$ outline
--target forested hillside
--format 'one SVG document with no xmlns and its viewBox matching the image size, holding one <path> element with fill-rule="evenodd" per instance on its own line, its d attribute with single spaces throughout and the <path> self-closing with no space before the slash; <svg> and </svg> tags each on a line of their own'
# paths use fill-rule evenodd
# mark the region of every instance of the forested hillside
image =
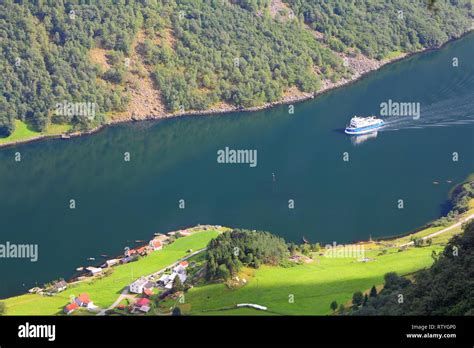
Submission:
<svg viewBox="0 0 474 348">
<path fill-rule="evenodd" d="M 0 136 L 6 137 L 14 131 L 15 119 L 22 120 L 38 131 L 45 131 L 50 123 L 69 123 L 79 130 L 103 124 L 116 114 L 128 110 L 130 114 L 157 112 L 152 108 L 129 111 L 131 99 L 133 105 L 147 105 L 152 97 L 168 113 L 207 109 L 223 104 L 238 108 L 256 106 L 280 100 L 289 90 L 312 93 L 319 89 L 324 81 L 335 81 L 350 77 L 353 71 L 343 60 L 343 54 L 357 55 L 357 49 L 368 57 L 383 58 L 393 52 L 409 52 L 425 47 L 434 47 L 465 32 L 470 26 L 472 6 L 469 0 L 436 1 L 435 8 L 428 8 L 426 1 L 377 1 L 373 0 L 353 1 L 335 0 L 323 1 L 289 0 L 285 2 L 269 0 L 167 0 L 92 0 L 28 1 L 0 0 Z M 64 115 L 57 112 L 57 103 L 96 103 L 96 113 L 93 118 L 82 115 Z M 157 90 L 155 94 L 143 90 L 143 86 Z M 397 13 L 403 9 L 403 18 L 398 20 Z"/>
<path fill-rule="evenodd" d="M 360 315 L 474 315 L 474 221 L 464 227 L 464 233 L 454 236 L 440 255 L 433 255 L 436 260 L 431 268 L 418 273 L 413 282 L 390 272 L 385 277 L 384 289 L 378 294 L 374 293 L 362 306 L 354 308 L 353 314 Z"/>
<path fill-rule="evenodd" d="M 242 266 L 258 268 L 263 264 L 279 265 L 288 254 L 288 247 L 283 239 L 268 232 L 243 230 L 233 230 L 220 235 L 209 243 L 207 250 L 207 268 L 206 272 L 208 280 L 227 279 L 238 273 Z"/>
<path fill-rule="evenodd" d="M 356 48 L 369 57 L 380 59 L 395 51 L 410 52 L 423 48 L 437 47 L 448 40 L 460 36 L 471 24 L 473 5 L 471 0 L 437 0 L 433 1 L 407 0 L 366 0 L 362 1 L 332 0 L 319 1 L 315 0 L 287 0 L 297 16 L 311 27 L 324 35 L 324 41 L 334 50 L 341 52 Z"/>
</svg>

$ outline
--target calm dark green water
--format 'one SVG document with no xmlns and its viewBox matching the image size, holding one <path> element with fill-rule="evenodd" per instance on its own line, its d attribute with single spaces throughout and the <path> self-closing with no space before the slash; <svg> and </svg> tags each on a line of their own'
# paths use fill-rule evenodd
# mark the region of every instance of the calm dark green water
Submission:
<svg viewBox="0 0 474 348">
<path fill-rule="evenodd" d="M 96 135 L 64 141 L 46 141 L 0 150 L 0 242 L 39 244 L 39 260 L 35 264 L 25 260 L 0 259 L 0 296 L 11 295 L 46 281 L 72 275 L 76 267 L 88 264 L 87 257 L 118 253 L 135 240 L 149 238 L 157 231 L 163 232 L 200 223 L 268 230 L 294 241 L 300 241 L 303 235 L 312 241 L 338 243 L 404 233 L 444 214 L 450 189 L 474 170 L 474 34 L 437 51 L 425 53 L 391 65 L 350 86 L 329 93 L 316 99 L 295 105 L 295 115 L 289 115 L 287 105 L 256 113 L 239 113 L 205 117 L 190 117 L 151 123 L 114 126 Z M 421 116 L 419 120 L 404 118 L 387 119 L 389 126 L 374 138 L 356 141 L 342 133 L 342 128 L 353 114 L 379 114 L 380 103 L 388 100 L 421 103 Z M 217 164 L 216 153 L 227 146 L 236 149 L 257 149 L 258 166 L 252 169 L 248 165 Z M 23 155 L 20 163 L 14 162 L 14 154 L 17 150 Z M 131 162 L 123 162 L 123 152 L 131 152 Z M 77 209 L 69 210 L 70 198 L 76 199 Z M 452 68 L 452 57 L 459 58 L 459 67 Z M 452 162 L 452 152 L 459 152 L 459 162 Z M 397 209 L 397 199 L 404 199 L 404 209 Z M 294 210 L 288 209 L 288 199 L 296 201 Z M 178 209 L 179 199 L 185 199 L 185 209 Z M 342 161 L 343 152 L 349 152 L 349 162 Z"/>
</svg>

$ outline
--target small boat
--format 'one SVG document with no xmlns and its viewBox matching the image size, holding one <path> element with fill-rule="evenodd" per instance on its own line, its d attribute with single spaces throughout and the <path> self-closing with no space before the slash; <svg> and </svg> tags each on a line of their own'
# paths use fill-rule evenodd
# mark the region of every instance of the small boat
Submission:
<svg viewBox="0 0 474 348">
<path fill-rule="evenodd" d="M 433 181 L 433 184 L 438 185 L 440 183 L 437 181 Z"/>
<path fill-rule="evenodd" d="M 345 131 L 346 134 L 354 135 L 365 134 L 370 133 L 376 131 L 384 126 L 384 121 L 373 116 L 365 117 L 354 116 L 350 121 L 350 123 L 346 126 Z"/>
<path fill-rule="evenodd" d="M 61 138 L 64 139 L 69 139 L 72 137 L 69 135 L 65 134 L 61 134 Z"/>
<path fill-rule="evenodd" d="M 311 243 L 307 240 L 305 236 L 304 235 L 302 239 L 304 243 L 309 244 Z"/>
<path fill-rule="evenodd" d="M 80 267 L 76 268 L 76 271 L 83 271 L 84 269 L 84 267 Z"/>
<path fill-rule="evenodd" d="M 89 261 L 93 261 L 96 259 L 94 257 L 90 257 L 86 259 Z"/>
<path fill-rule="evenodd" d="M 100 256 L 104 258 L 107 258 L 109 256 L 106 254 L 101 254 Z"/>
<path fill-rule="evenodd" d="M 142 240 L 135 240 L 135 243 L 141 243 L 144 241 Z"/>
<path fill-rule="evenodd" d="M 452 183 L 452 180 L 446 180 L 447 183 Z"/>
</svg>

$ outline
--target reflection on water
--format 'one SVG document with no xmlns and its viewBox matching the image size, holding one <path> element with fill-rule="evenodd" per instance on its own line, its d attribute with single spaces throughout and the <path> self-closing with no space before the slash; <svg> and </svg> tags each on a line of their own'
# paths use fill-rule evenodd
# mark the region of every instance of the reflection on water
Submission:
<svg viewBox="0 0 474 348">
<path fill-rule="evenodd" d="M 371 133 L 360 135 L 355 135 L 351 136 L 351 141 L 354 146 L 360 145 L 368 140 L 377 138 L 378 132 L 376 131 Z"/>
</svg>

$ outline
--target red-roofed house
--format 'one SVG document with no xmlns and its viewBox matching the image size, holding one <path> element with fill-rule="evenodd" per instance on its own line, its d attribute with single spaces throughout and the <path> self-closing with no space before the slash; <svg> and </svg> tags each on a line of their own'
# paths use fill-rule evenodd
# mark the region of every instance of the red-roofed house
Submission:
<svg viewBox="0 0 474 348">
<path fill-rule="evenodd" d="M 150 289 L 146 288 L 143 290 L 143 294 L 145 294 L 147 296 L 151 296 L 153 295 L 153 291 Z"/>
<path fill-rule="evenodd" d="M 91 302 L 88 294 L 86 293 L 82 293 L 84 294 L 80 294 L 77 298 L 76 296 L 75 300 L 74 300 L 76 304 L 83 307 L 87 307 L 87 305 Z"/>
<path fill-rule="evenodd" d="M 156 239 L 150 241 L 150 245 L 153 249 L 154 251 L 162 249 L 162 242 Z"/>
<path fill-rule="evenodd" d="M 140 298 L 140 299 L 136 301 L 134 305 L 134 309 L 136 309 L 142 312 L 146 312 L 145 313 L 150 311 L 150 300 L 147 298 Z"/>
<path fill-rule="evenodd" d="M 178 264 L 184 268 L 188 267 L 188 265 L 189 265 L 187 261 L 183 261 Z"/>
<path fill-rule="evenodd" d="M 68 314 L 72 313 L 75 310 L 79 308 L 79 305 L 75 302 L 69 304 L 64 308 L 64 312 L 67 314 Z"/>
<path fill-rule="evenodd" d="M 135 303 L 135 306 L 140 307 L 145 305 L 149 305 L 150 301 L 148 298 L 142 298 L 138 299 Z"/>
<path fill-rule="evenodd" d="M 147 254 L 148 252 L 148 246 L 144 246 L 144 247 L 137 248 L 136 251 L 139 255 L 143 255 L 142 256 Z"/>
</svg>

